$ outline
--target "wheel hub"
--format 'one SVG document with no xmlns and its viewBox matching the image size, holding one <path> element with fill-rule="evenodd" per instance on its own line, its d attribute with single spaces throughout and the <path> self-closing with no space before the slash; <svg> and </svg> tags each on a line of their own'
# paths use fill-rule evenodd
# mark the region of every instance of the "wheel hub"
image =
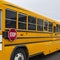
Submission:
<svg viewBox="0 0 60 60">
<path fill-rule="evenodd" d="M 24 60 L 24 55 L 22 53 L 18 53 L 17 55 L 16 53 L 14 60 Z"/>
</svg>

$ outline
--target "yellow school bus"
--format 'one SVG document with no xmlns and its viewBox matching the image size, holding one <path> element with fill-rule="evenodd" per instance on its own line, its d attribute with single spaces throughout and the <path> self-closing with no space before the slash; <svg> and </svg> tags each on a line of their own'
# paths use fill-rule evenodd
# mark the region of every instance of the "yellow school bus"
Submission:
<svg viewBox="0 0 60 60">
<path fill-rule="evenodd" d="M 29 57 L 36 56 L 34 55 L 42 54 L 46 55 L 54 52 L 60 50 L 60 22 L 55 21 L 55 20 L 44 16 L 33 12 L 27 10 L 22 8 L 10 3 L 4 1 L 0 1 L 0 60 L 29 60 Z"/>
</svg>

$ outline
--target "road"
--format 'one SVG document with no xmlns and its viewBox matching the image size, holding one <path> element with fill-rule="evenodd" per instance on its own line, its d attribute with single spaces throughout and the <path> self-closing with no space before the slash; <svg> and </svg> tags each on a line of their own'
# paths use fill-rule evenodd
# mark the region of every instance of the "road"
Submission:
<svg viewBox="0 0 60 60">
<path fill-rule="evenodd" d="M 30 60 L 60 60 L 60 51 L 59 51 L 57 52 L 56 52 L 52 54 L 46 56 L 40 55 L 30 58 Z"/>
</svg>

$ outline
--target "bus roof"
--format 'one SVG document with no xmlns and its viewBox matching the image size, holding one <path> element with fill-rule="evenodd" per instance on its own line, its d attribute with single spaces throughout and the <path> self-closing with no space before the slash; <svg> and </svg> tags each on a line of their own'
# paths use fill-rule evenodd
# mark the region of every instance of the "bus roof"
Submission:
<svg viewBox="0 0 60 60">
<path fill-rule="evenodd" d="M 2 4 L 8 5 L 15 8 L 20 9 L 26 11 L 30 12 L 28 13 L 33 13 L 35 15 L 43 17 L 47 20 L 53 22 L 58 23 L 56 24 L 60 24 L 60 22 L 59 22 L 54 19 L 48 17 L 41 14 L 36 13 L 32 11 L 30 11 L 21 7 L 18 6 L 12 3 L 5 1 L 0 1 Z"/>
</svg>

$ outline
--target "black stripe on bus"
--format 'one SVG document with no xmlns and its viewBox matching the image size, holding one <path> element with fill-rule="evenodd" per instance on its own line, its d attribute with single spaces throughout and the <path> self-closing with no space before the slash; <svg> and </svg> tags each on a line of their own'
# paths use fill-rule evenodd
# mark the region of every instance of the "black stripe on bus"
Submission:
<svg viewBox="0 0 60 60">
<path fill-rule="evenodd" d="M 60 38 L 60 37 L 17 37 L 17 39 L 26 39 L 31 38 L 29 39 L 34 38 Z"/>
<path fill-rule="evenodd" d="M 54 41 L 52 40 L 47 40 L 43 41 L 39 41 L 31 42 L 22 43 L 10 44 L 5 44 L 5 46 L 9 46 L 18 45 L 30 44 L 37 43 L 49 42 Z"/>
</svg>

